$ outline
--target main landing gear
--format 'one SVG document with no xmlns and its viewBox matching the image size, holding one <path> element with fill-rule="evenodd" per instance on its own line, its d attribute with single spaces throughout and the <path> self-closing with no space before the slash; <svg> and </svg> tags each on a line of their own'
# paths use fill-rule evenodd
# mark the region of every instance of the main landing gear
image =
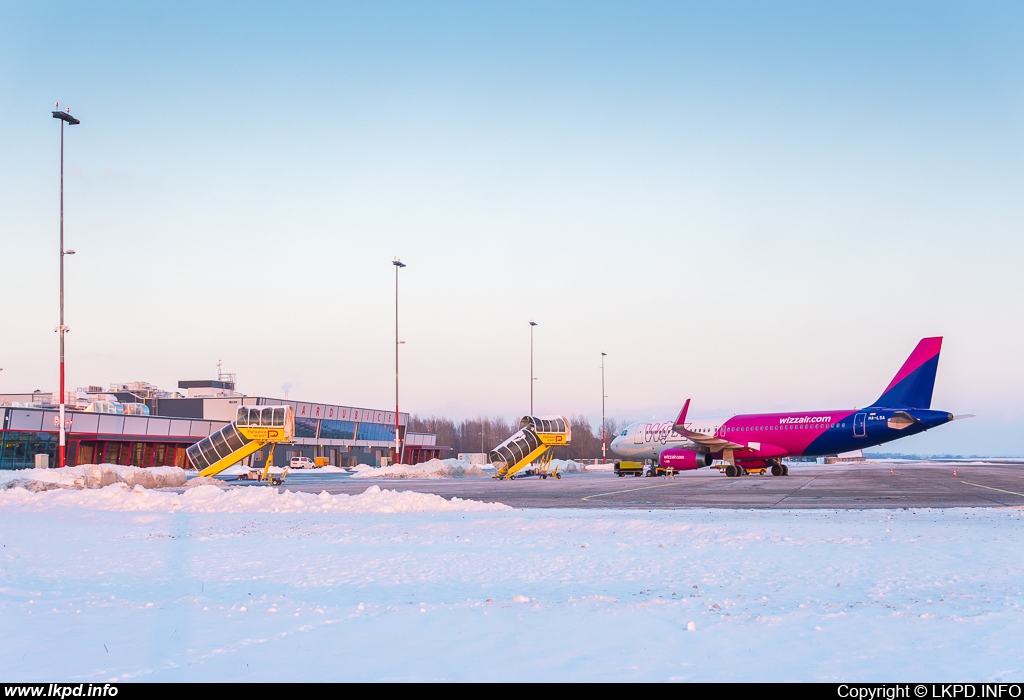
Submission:
<svg viewBox="0 0 1024 700">
<path fill-rule="evenodd" d="M 763 474 L 769 470 L 773 476 L 788 476 L 789 473 L 788 466 L 782 463 L 781 459 L 771 459 L 759 466 L 752 466 L 744 467 L 732 464 L 727 465 L 724 470 L 725 475 L 729 477 L 737 477 L 746 476 L 750 474 Z"/>
</svg>

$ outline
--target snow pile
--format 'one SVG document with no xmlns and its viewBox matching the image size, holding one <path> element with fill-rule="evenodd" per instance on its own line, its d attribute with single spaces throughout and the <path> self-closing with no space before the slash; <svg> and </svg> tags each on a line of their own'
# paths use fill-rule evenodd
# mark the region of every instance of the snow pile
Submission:
<svg viewBox="0 0 1024 700">
<path fill-rule="evenodd" d="M 12 471 L 4 475 L 3 484 L 4 488 L 21 488 L 34 492 L 58 489 L 99 489 L 115 484 L 123 484 L 129 487 L 140 486 L 144 488 L 179 487 L 186 483 L 186 472 L 178 467 L 158 467 L 144 468 L 107 464 L 94 464 L 58 469 L 33 469 Z"/>
<path fill-rule="evenodd" d="M 552 470 L 557 466 L 559 472 L 564 473 L 580 473 L 590 471 L 590 468 L 581 463 L 571 460 L 566 460 L 554 459 L 551 464 Z"/>
<path fill-rule="evenodd" d="M 278 492 L 276 488 L 254 487 L 225 490 L 219 486 L 201 485 L 186 490 L 183 494 L 148 490 L 137 485 L 133 489 L 124 483 L 116 483 L 97 490 L 59 490 L 35 492 L 17 486 L 0 492 L 0 506 L 69 507 L 100 511 L 135 511 L 207 513 L 393 513 L 458 512 L 512 510 L 508 505 L 455 498 L 447 500 L 439 495 L 385 490 L 373 485 L 361 494 L 354 495 L 321 493 L 317 495 L 299 492 Z"/>
<path fill-rule="evenodd" d="M 468 461 L 450 458 L 445 460 L 437 459 L 414 465 L 395 465 L 379 468 L 366 465 L 360 465 L 355 468 L 354 478 L 408 478 L 431 479 L 454 478 L 469 476 L 485 476 L 484 472 L 480 465 L 472 464 Z"/>
<path fill-rule="evenodd" d="M 214 486 L 221 488 L 231 488 L 226 482 L 212 477 L 197 476 L 189 479 L 185 485 L 185 489 L 190 489 L 205 485 Z"/>
</svg>

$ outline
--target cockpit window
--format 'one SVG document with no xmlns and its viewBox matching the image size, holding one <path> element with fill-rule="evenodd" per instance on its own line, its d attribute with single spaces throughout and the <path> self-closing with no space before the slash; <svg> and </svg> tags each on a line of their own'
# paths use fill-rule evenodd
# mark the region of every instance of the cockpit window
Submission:
<svg viewBox="0 0 1024 700">
<path fill-rule="evenodd" d="M 628 430 L 623 430 L 621 434 L 620 435 L 621 437 L 625 437 L 627 434 Z"/>
</svg>

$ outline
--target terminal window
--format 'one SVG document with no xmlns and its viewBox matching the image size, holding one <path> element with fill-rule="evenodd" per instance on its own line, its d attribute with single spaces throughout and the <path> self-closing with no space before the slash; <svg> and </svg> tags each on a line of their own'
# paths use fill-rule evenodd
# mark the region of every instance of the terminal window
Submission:
<svg viewBox="0 0 1024 700">
<path fill-rule="evenodd" d="M 395 426 L 388 424 L 361 423 L 358 429 L 358 440 L 383 441 L 390 442 L 395 440 Z"/>
<path fill-rule="evenodd" d="M 311 438 L 317 438 L 317 419 L 295 417 L 295 431 L 294 433 L 296 437 Z"/>
<path fill-rule="evenodd" d="M 356 423 L 349 421 L 327 420 L 322 420 L 320 430 L 320 438 L 327 439 L 351 440 L 355 439 Z"/>
</svg>

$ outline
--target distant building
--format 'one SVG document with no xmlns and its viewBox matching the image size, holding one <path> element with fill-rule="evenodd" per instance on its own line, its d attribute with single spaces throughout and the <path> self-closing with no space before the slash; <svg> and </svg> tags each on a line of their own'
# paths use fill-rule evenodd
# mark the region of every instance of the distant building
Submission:
<svg viewBox="0 0 1024 700">
<path fill-rule="evenodd" d="M 851 452 L 839 453 L 838 455 L 825 457 L 825 464 L 850 463 L 865 462 L 866 460 L 863 454 L 862 450 L 849 451 Z"/>
<path fill-rule="evenodd" d="M 83 388 L 66 396 L 67 464 L 108 463 L 148 467 L 171 465 L 187 467 L 185 449 L 233 420 L 240 405 L 292 405 L 295 410 L 295 441 L 277 446 L 273 460 L 280 465 L 288 464 L 293 457 L 323 458 L 335 466 L 380 465 L 382 460 L 395 461 L 395 413 L 388 410 L 247 396 L 235 390 L 234 378 L 215 380 L 181 381 L 177 387 L 187 393 L 162 391 L 144 381 L 112 385 L 107 391 L 96 385 Z M 49 454 L 51 466 L 57 462 L 59 393 L 38 391 L 0 395 L 0 469 L 33 468 L 36 454 Z M 408 413 L 398 414 L 398 431 L 405 444 L 401 461 L 410 465 L 444 455 L 450 448 L 436 445 L 436 435 L 406 432 Z M 262 450 L 243 460 L 248 466 L 263 467 L 267 455 Z"/>
</svg>

